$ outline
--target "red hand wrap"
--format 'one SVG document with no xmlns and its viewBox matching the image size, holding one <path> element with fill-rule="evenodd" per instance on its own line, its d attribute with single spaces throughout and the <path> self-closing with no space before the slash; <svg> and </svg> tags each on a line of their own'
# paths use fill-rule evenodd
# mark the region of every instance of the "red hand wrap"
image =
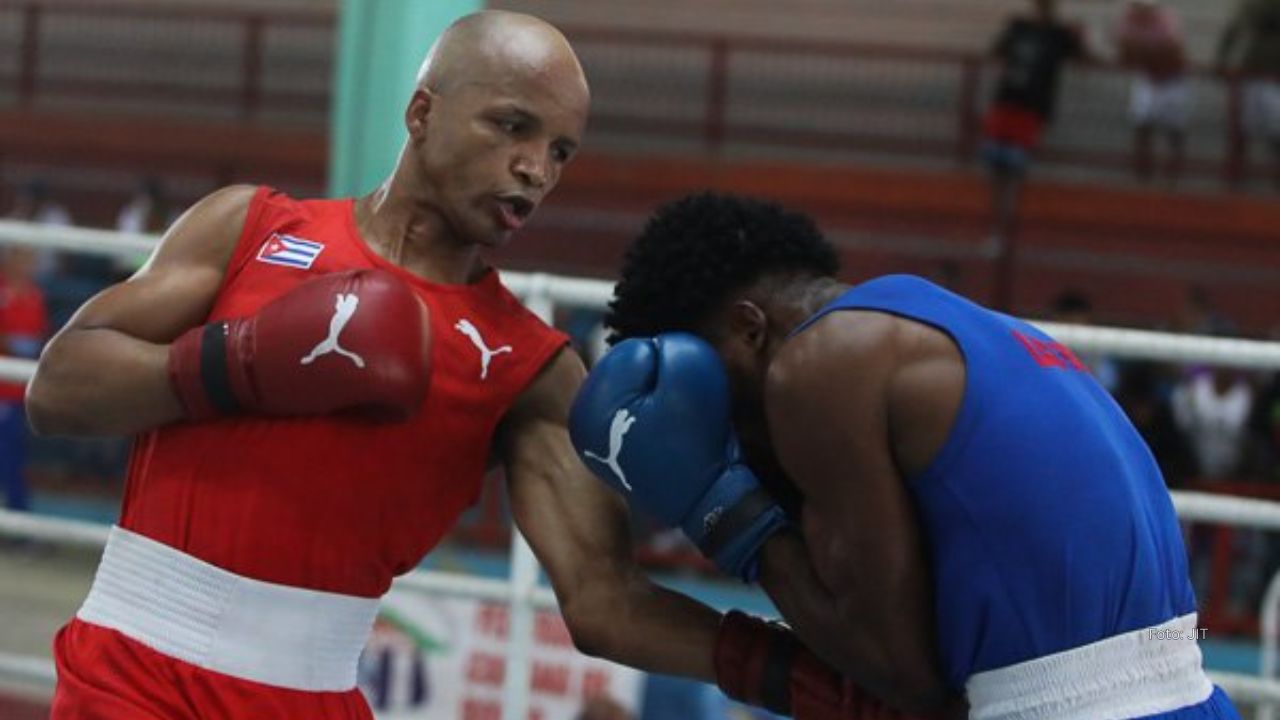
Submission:
<svg viewBox="0 0 1280 720">
<path fill-rule="evenodd" d="M 911 720 L 916 717 L 894 711 L 856 686 L 820 660 L 800 644 L 792 632 L 783 625 L 769 622 L 732 610 L 722 620 L 714 656 L 718 686 L 732 698 L 801 720 Z"/>
</svg>

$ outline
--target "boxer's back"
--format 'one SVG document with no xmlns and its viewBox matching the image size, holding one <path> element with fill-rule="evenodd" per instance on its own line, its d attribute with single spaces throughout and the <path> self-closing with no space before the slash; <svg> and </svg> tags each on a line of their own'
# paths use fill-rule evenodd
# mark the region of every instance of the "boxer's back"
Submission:
<svg viewBox="0 0 1280 720">
<path fill-rule="evenodd" d="M 926 535 L 935 584 L 937 632 L 944 673 L 960 689 L 972 674 L 1048 655 L 1130 631 L 1150 627 L 1195 611 L 1180 531 L 1164 481 L 1144 442 L 1117 406 L 1070 351 L 1023 322 L 984 308 L 918 278 L 892 275 L 853 288 L 813 318 L 835 309 L 878 310 L 926 324 L 947 332 L 965 357 L 965 396 L 945 444 L 925 471 L 908 479 Z"/>
</svg>

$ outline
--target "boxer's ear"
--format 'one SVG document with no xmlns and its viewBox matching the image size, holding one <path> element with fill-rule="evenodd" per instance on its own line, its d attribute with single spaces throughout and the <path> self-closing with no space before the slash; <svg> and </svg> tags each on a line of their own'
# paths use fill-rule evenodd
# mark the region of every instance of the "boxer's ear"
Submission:
<svg viewBox="0 0 1280 720">
<path fill-rule="evenodd" d="M 427 88 L 419 87 L 414 92 L 405 110 L 405 124 L 411 141 L 420 140 L 425 135 L 428 125 L 428 118 L 436 96 Z"/>
<path fill-rule="evenodd" d="M 740 299 L 733 304 L 729 310 L 728 317 L 728 334 L 737 342 L 756 352 L 763 350 L 767 340 L 768 321 L 764 311 L 752 301 L 745 299 Z"/>
</svg>

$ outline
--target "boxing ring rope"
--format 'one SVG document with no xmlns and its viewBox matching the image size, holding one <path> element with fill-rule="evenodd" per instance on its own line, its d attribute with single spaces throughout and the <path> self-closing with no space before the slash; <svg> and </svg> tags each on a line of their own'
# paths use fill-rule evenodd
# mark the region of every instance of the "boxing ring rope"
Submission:
<svg viewBox="0 0 1280 720">
<path fill-rule="evenodd" d="M 439 572 L 416 571 L 396 580 L 396 587 L 416 592 L 506 603 L 510 605 L 510 629 L 503 697 L 503 720 L 523 720 L 528 698 L 531 638 L 535 610 L 556 608 L 554 594 L 537 585 L 539 567 L 530 547 L 518 530 L 512 533 L 510 578 L 506 581 Z M 1079 352 L 1104 352 L 1112 357 L 1280 371 L 1280 343 L 1183 335 L 1159 332 L 1035 322 L 1038 326 Z M 0 245 L 16 244 L 101 255 L 130 257 L 150 252 L 158 237 L 72 227 L 50 227 L 0 219 Z M 550 323 L 558 306 L 602 309 L 612 294 L 612 282 L 535 273 L 502 273 L 503 281 L 539 316 Z M 1280 531 L 1280 503 L 1177 490 L 1171 494 L 1182 521 L 1214 523 L 1273 532 Z M 1278 572 L 1263 600 L 1263 677 L 1230 673 L 1213 673 L 1211 677 L 1238 701 L 1254 703 L 1280 703 L 1280 682 L 1272 679 L 1277 669 L 1277 643 L 1280 639 L 1280 576 Z M 105 542 L 107 528 L 96 524 L 0 510 L 0 534 L 15 535 L 56 543 L 100 549 Z M 0 681 L 32 681 L 50 685 L 54 678 L 52 664 L 42 659 L 0 653 Z M 0 380 L 26 381 L 35 369 L 34 361 L 0 357 Z M 1270 720 L 1268 707 L 1261 716 Z"/>
</svg>

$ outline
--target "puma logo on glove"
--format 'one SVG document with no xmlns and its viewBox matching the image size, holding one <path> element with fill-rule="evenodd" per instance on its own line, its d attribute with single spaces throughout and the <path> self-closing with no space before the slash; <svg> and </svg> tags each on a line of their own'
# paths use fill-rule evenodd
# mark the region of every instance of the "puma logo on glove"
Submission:
<svg viewBox="0 0 1280 720">
<path fill-rule="evenodd" d="M 609 449 L 607 457 L 603 457 L 589 450 L 585 450 L 581 453 L 586 457 L 596 460 L 606 465 L 614 472 L 625 489 L 631 491 L 632 487 L 628 481 L 618 461 L 626 433 L 637 420 L 625 407 L 615 413 L 610 426 Z"/>
<path fill-rule="evenodd" d="M 365 368 L 365 362 L 360 356 L 343 348 L 339 344 L 339 336 L 342 330 L 355 313 L 359 303 L 359 297 L 354 294 L 338 294 L 336 298 L 335 313 L 330 322 L 328 337 L 318 345 L 305 357 L 300 361 L 304 366 L 313 362 L 317 357 L 332 352 L 348 358 L 360 369 Z"/>
<path fill-rule="evenodd" d="M 170 346 L 168 367 L 171 384 L 189 419 L 204 419 L 238 412 L 285 416 L 320 414 L 347 410 L 382 419 L 404 419 L 421 409 L 429 385 L 430 347 L 429 312 L 412 288 L 385 270 L 361 269 L 323 275 L 303 281 L 246 317 L 217 321 L 187 331 Z M 321 360 L 327 354 L 339 356 L 329 361 Z"/>
<path fill-rule="evenodd" d="M 653 518 L 681 529 L 719 569 L 750 582 L 758 572 L 758 552 L 766 541 L 786 524 L 785 516 L 742 459 L 732 425 L 728 378 L 717 352 L 701 338 L 685 333 L 667 333 L 649 338 L 630 338 L 618 344 L 595 364 L 571 408 L 569 426 L 571 440 L 583 461 L 604 483 L 626 492 L 628 501 Z M 627 456 L 625 475 L 620 460 L 625 437 Z M 608 456 L 596 452 L 607 444 Z"/>
</svg>

